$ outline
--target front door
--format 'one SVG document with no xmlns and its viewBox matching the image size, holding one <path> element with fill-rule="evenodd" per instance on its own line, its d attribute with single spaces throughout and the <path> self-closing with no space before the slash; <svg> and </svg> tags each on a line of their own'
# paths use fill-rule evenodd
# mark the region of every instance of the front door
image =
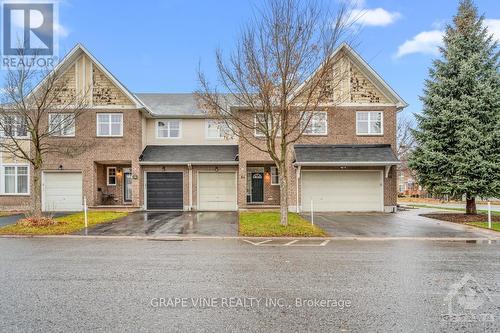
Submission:
<svg viewBox="0 0 500 333">
<path fill-rule="evenodd" d="M 128 202 L 132 201 L 132 174 L 129 172 L 125 172 L 124 175 L 124 201 Z"/>
<path fill-rule="evenodd" d="M 261 203 L 264 201 L 263 174 L 264 173 L 252 173 L 252 200 L 250 201 L 257 203 Z"/>
</svg>

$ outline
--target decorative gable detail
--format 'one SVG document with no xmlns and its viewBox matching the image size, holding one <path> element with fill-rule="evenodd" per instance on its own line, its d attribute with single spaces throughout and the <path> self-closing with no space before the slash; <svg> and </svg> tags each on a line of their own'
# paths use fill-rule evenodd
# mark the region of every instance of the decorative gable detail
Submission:
<svg viewBox="0 0 500 333">
<path fill-rule="evenodd" d="M 71 65 L 62 76 L 58 78 L 56 83 L 60 84 L 57 95 L 54 99 L 54 103 L 64 105 L 71 103 L 75 100 L 76 94 L 76 80 L 75 67 Z"/>
<path fill-rule="evenodd" d="M 358 67 L 351 62 L 350 65 L 350 101 L 354 103 L 391 103 L 375 86 L 362 72 Z"/>
<path fill-rule="evenodd" d="M 97 68 L 97 66 L 92 66 L 92 80 L 93 84 L 92 95 L 92 104 L 96 106 L 103 105 L 129 105 L 133 104 L 125 95 L 102 71 Z"/>
</svg>

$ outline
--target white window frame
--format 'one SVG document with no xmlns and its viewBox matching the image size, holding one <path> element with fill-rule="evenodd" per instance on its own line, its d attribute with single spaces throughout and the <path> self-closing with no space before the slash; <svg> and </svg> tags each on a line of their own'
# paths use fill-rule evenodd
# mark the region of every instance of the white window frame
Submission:
<svg viewBox="0 0 500 333">
<path fill-rule="evenodd" d="M 155 121 L 155 135 L 156 139 L 181 139 L 182 137 L 182 120 L 180 119 L 160 119 Z M 172 121 L 177 121 L 179 124 L 179 134 L 176 138 L 171 136 L 170 126 L 170 122 L 174 122 Z M 163 122 L 166 124 L 168 136 L 160 136 L 159 133 L 159 122 Z"/>
<path fill-rule="evenodd" d="M 280 182 L 279 175 L 277 167 L 270 167 L 271 185 L 280 185 Z M 278 181 L 277 182 L 273 182 L 274 176 L 277 176 Z"/>
<path fill-rule="evenodd" d="M 254 136 L 257 137 L 261 138 L 265 137 L 265 135 L 264 133 L 260 133 L 257 127 L 258 122 L 257 119 L 258 115 L 260 114 L 265 115 L 265 112 L 256 112 L 254 116 Z M 280 136 L 281 134 L 280 130 L 282 129 L 278 128 L 278 133 L 275 135 Z M 269 124 L 271 120 L 272 119 L 268 118 L 268 127 L 270 127 L 270 124 Z M 279 119 L 276 120 L 279 122 Z"/>
<path fill-rule="evenodd" d="M 14 138 L 18 138 L 20 139 L 27 138 L 30 136 L 26 128 L 26 135 L 24 136 L 19 136 L 17 127 L 19 122 L 20 122 L 19 119 L 23 117 L 22 116 L 17 114 L 10 114 L 6 113 L 8 114 L 3 115 L 0 117 L 0 121 L 4 121 L 2 120 L 9 117 L 14 118 L 14 122 L 13 126 L 14 126 L 15 135 L 11 136 Z M 5 137 L 5 134 L 3 130 L 3 127 L 0 127 L 0 137 Z"/>
<path fill-rule="evenodd" d="M 355 119 L 356 123 L 356 134 L 362 136 L 380 136 L 384 135 L 384 115 L 383 111 L 356 111 Z M 361 113 L 368 113 L 367 128 L 368 131 L 365 133 L 360 133 L 359 131 L 359 127 L 358 114 L 362 114 Z M 372 122 L 371 116 L 373 114 L 380 114 L 380 133 L 371 133 L 371 120 Z"/>
<path fill-rule="evenodd" d="M 218 135 L 219 136 L 215 137 L 209 135 L 209 127 L 210 123 L 217 123 L 218 126 L 222 126 L 226 127 L 228 126 L 223 120 L 211 119 L 206 119 L 205 124 L 205 138 L 209 140 L 218 140 L 227 138 L 230 134 L 230 131 L 228 127 L 227 131 L 228 130 L 226 137 L 220 127 L 218 127 Z"/>
<path fill-rule="evenodd" d="M 107 186 L 117 186 L 117 168 L 115 167 L 107 167 L 106 170 L 106 180 Z M 115 181 L 115 183 L 113 184 L 109 182 L 110 175 L 109 173 L 111 169 L 113 169 L 115 173 L 113 177 L 114 177 Z"/>
<path fill-rule="evenodd" d="M 50 135 L 52 136 L 59 137 L 75 137 L 76 129 L 75 119 L 74 114 L 70 113 L 49 113 L 49 132 L 52 133 L 54 130 L 53 126 L 57 125 L 55 124 L 54 124 L 52 119 L 57 115 L 61 115 L 64 117 L 68 116 L 69 117 L 63 120 L 67 120 L 71 119 L 72 123 L 72 132 L 69 134 L 56 134 L 54 133 Z M 67 126 L 69 127 L 64 126 L 64 129 L 67 130 L 71 127 Z"/>
<path fill-rule="evenodd" d="M 99 137 L 123 137 L 123 121 L 124 123 L 123 113 L 97 113 L 96 116 L 96 135 Z M 99 120 L 99 116 L 103 116 L 103 115 L 108 117 L 108 120 L 109 134 L 101 134 L 99 133 L 100 125 Z M 116 135 L 117 134 L 113 135 L 112 132 L 112 124 L 111 120 L 112 116 L 117 116 L 115 115 L 119 115 L 121 119 L 120 126 L 120 134 Z"/>
<path fill-rule="evenodd" d="M 307 133 L 305 128 L 303 134 L 309 136 L 323 136 L 328 134 L 328 115 L 326 111 L 306 111 L 307 115 L 306 116 L 306 120 L 311 116 L 308 126 L 311 126 L 314 120 L 314 116 L 319 114 L 323 114 L 325 115 L 324 120 L 325 120 L 325 124 L 324 129 L 325 127 L 324 133 Z M 308 122 L 303 119 L 303 123 Z M 312 113 L 312 115 L 309 114 Z"/>
<path fill-rule="evenodd" d="M 0 195 L 7 196 L 26 196 L 30 195 L 30 165 L 28 164 L 18 164 L 9 163 L 5 164 L 0 165 Z M 7 193 L 5 190 L 5 167 L 15 167 L 15 182 L 14 186 L 16 191 L 15 193 Z M 17 192 L 18 186 L 18 168 L 21 167 L 26 167 L 27 169 L 27 192 L 23 193 L 19 193 Z"/>
</svg>

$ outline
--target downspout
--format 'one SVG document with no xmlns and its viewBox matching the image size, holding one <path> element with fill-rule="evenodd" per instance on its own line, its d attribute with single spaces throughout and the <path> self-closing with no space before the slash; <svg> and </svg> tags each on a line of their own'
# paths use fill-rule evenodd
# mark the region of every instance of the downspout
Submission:
<svg viewBox="0 0 500 333">
<path fill-rule="evenodd" d="M 190 163 L 188 163 L 188 167 L 189 183 L 189 205 L 188 210 L 191 211 L 192 209 L 192 196 L 193 192 L 192 175 L 192 164 Z"/>
<path fill-rule="evenodd" d="M 299 183 L 301 170 L 301 166 L 299 165 L 296 170 L 296 212 L 299 213 L 300 213 L 299 198 Z"/>
</svg>

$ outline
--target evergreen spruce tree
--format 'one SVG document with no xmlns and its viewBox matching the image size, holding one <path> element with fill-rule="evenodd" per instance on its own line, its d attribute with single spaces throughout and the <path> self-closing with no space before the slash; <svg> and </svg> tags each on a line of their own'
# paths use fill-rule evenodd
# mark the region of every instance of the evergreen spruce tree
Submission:
<svg viewBox="0 0 500 333">
<path fill-rule="evenodd" d="M 414 133 L 417 146 L 409 161 L 409 166 L 416 171 L 420 184 L 433 194 L 446 195 L 456 198 L 467 197 L 466 214 L 476 214 L 475 197 L 483 197 L 500 196 L 500 84 L 498 44 L 484 26 L 482 17 L 471 0 L 461 0 L 452 25 L 447 25 L 443 41 L 444 45 L 440 48 L 441 58 L 434 61 L 425 84 L 422 114 L 416 115 L 418 126 Z"/>
</svg>

